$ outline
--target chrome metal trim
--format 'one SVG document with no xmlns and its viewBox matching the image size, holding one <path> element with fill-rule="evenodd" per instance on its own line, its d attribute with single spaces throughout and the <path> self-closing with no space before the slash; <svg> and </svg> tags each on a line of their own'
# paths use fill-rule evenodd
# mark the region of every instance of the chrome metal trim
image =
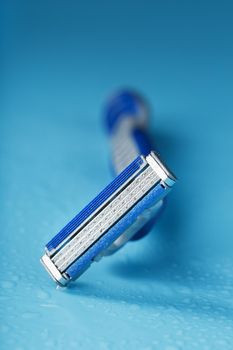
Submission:
<svg viewBox="0 0 233 350">
<path fill-rule="evenodd" d="M 42 264 L 48 272 L 54 281 L 63 287 L 66 286 L 69 281 L 69 279 L 64 277 L 57 268 L 51 260 L 47 254 L 45 254 L 40 260 Z"/>
<path fill-rule="evenodd" d="M 168 187 L 172 187 L 175 183 L 177 180 L 175 176 L 176 175 L 173 175 L 155 153 L 155 152 L 152 151 L 146 158 L 146 160 L 156 173 L 161 179 Z"/>
</svg>

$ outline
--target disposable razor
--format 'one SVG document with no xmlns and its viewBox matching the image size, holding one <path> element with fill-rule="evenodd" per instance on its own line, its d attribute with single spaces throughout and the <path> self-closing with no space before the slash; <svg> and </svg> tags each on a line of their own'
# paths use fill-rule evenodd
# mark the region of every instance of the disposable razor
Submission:
<svg viewBox="0 0 233 350">
<path fill-rule="evenodd" d="M 150 148 L 145 130 L 146 111 L 142 100 L 132 92 L 122 92 L 109 101 L 105 114 L 109 131 L 112 139 L 113 167 L 118 176 L 109 184 L 54 237 L 46 244 L 44 256 L 40 260 L 54 280 L 61 286 L 65 286 L 70 282 L 75 280 L 95 261 L 99 261 L 101 257 L 108 255 L 118 250 L 129 240 L 136 236 L 149 225 L 157 214 L 163 199 L 171 189 L 176 181 L 175 177 L 168 169 L 156 154 Z M 131 145 L 126 151 L 126 145 L 120 152 L 119 145 L 120 139 Z M 141 137 L 135 137 L 134 130 L 139 129 Z M 122 102 L 122 93 L 124 97 Z"/>
</svg>

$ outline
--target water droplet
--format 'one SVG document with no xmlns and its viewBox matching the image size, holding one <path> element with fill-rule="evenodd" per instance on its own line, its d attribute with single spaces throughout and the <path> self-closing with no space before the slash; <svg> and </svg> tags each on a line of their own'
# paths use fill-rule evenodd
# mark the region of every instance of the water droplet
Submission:
<svg viewBox="0 0 233 350">
<path fill-rule="evenodd" d="M 22 317 L 25 319 L 30 319 L 38 317 L 38 313 L 32 312 L 26 312 L 22 314 Z"/>
<path fill-rule="evenodd" d="M 8 326 L 4 325 L 0 325 L 0 331 L 1 333 L 5 333 L 9 331 L 10 328 Z"/>
<path fill-rule="evenodd" d="M 49 293 L 46 292 L 42 290 L 38 290 L 37 293 L 37 297 L 40 299 L 44 299 L 42 300 L 47 299 L 50 297 Z"/>
<path fill-rule="evenodd" d="M 1 288 L 6 289 L 10 289 L 14 287 L 14 283 L 11 281 L 1 281 L 0 284 Z"/>
</svg>

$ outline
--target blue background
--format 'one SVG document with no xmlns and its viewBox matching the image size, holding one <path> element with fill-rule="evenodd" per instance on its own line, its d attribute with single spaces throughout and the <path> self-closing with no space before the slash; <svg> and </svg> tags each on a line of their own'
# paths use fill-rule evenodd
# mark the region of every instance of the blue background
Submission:
<svg viewBox="0 0 233 350">
<path fill-rule="evenodd" d="M 177 350 L 182 349 L 233 349 L 233 314 L 232 199 L 233 101 L 233 34 L 231 1 L 38 1 L 9 1 L 2 2 L 1 19 L 2 36 L 1 75 L 1 211 L 1 276 L 0 280 L 1 322 L 0 329 L 1 349 L 145 349 Z M 108 141 L 101 120 L 103 103 L 111 91 L 123 85 L 137 88 L 147 97 L 153 108 L 151 131 L 161 155 L 181 180 L 170 195 L 168 208 L 152 233 L 140 242 L 132 242 L 112 258 L 106 258 L 94 265 L 70 289 L 56 289 L 39 262 L 45 243 L 110 181 Z"/>
</svg>

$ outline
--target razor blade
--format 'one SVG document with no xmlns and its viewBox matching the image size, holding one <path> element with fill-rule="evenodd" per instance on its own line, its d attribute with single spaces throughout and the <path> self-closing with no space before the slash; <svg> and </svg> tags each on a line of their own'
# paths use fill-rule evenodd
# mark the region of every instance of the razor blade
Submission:
<svg viewBox="0 0 233 350">
<path fill-rule="evenodd" d="M 64 286 L 71 281 L 76 279 L 90 266 L 93 261 L 97 261 L 104 255 L 108 255 L 108 248 L 124 233 L 128 240 L 154 215 L 154 211 L 157 210 L 156 205 L 169 191 L 175 182 L 175 178 L 155 154 L 153 151 L 147 157 L 139 156 L 124 170 L 67 225 L 46 245 L 46 254 L 40 259 L 51 276 L 59 285 Z"/>
</svg>

